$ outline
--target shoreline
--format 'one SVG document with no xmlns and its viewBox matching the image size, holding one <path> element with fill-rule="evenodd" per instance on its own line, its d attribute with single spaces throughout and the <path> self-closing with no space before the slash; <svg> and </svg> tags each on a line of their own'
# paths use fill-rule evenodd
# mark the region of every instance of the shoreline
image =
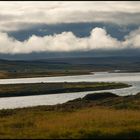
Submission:
<svg viewBox="0 0 140 140">
<path fill-rule="evenodd" d="M 64 103 L 61 103 L 53 105 L 42 105 L 32 106 L 17 108 L 0 109 L 0 114 L 6 111 L 16 111 L 29 110 L 44 109 L 47 111 L 66 111 L 70 112 L 69 111 L 71 110 L 67 110 L 67 107 L 72 110 L 84 108 L 89 107 L 91 107 L 91 103 L 93 103 L 93 106 L 103 107 L 107 107 L 117 109 L 129 109 L 140 110 L 139 103 L 134 101 L 139 101 L 140 103 L 140 92 L 135 95 L 131 95 L 121 96 L 114 94 L 116 93 L 108 92 L 100 92 L 98 93 L 90 93 L 81 98 L 78 98 L 70 100 Z M 133 100 L 136 105 L 137 103 L 137 107 L 133 105 Z M 128 105 L 128 106 L 125 105 L 129 104 Z M 120 105 L 117 105 L 118 104 Z M 63 109 L 65 110 L 62 110 Z"/>
<path fill-rule="evenodd" d="M 0 79 L 15 79 L 30 78 L 37 78 L 50 77 L 54 77 L 69 76 L 84 75 L 88 75 L 93 74 L 92 71 L 80 71 L 76 70 L 78 71 L 63 72 L 56 72 L 58 71 L 54 72 L 42 72 L 26 73 L 16 73 L 4 72 L 0 71 Z"/>
</svg>

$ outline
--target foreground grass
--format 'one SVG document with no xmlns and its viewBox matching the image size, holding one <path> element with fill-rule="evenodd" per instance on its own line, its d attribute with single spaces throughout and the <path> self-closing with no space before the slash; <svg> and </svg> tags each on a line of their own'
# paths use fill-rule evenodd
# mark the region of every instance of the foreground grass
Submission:
<svg viewBox="0 0 140 140">
<path fill-rule="evenodd" d="M 131 110 L 120 110 L 110 109 L 102 107 L 89 107 L 91 108 L 82 109 L 74 111 L 68 112 L 50 111 L 46 111 L 43 109 L 34 110 L 30 109 L 25 109 L 12 112 L 8 114 L 3 117 L 1 113 L 0 120 L 0 138 L 118 138 L 122 137 L 127 138 L 139 138 L 140 136 L 140 112 Z"/>
<path fill-rule="evenodd" d="M 135 108 L 131 107 L 126 109 L 125 106 L 121 106 L 121 108 L 115 108 L 124 101 L 128 101 L 130 104 L 131 102 L 130 98 L 139 103 L 134 102 L 138 107 L 140 102 L 140 93 L 136 96 L 124 97 L 113 96 L 108 93 L 104 93 L 104 98 L 99 97 L 99 95 L 90 96 L 86 96 L 85 98 L 71 101 L 64 104 L 52 106 L 47 106 L 27 108 L 22 109 L 6 110 L 0 110 L 0 138 L 17 138 L 15 139 L 24 138 L 37 138 L 54 139 L 67 138 L 65 139 L 72 138 L 72 139 L 79 138 L 136 138 L 140 138 L 140 108 Z M 113 102 L 116 98 L 119 102 Z M 101 95 L 103 94 L 98 93 Z"/>
<path fill-rule="evenodd" d="M 0 85 L 0 97 L 4 97 L 21 96 L 37 95 L 50 94 L 67 93 L 73 92 L 88 91 L 93 91 L 109 89 L 115 89 L 129 87 L 130 85 L 124 83 L 106 82 L 78 82 L 74 83 L 70 82 L 63 82 L 61 83 L 45 83 L 27 84 L 18 84 Z"/>
</svg>

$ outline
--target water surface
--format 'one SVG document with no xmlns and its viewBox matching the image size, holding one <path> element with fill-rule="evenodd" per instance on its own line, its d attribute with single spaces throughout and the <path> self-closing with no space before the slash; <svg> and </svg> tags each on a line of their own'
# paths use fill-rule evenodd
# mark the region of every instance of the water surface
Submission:
<svg viewBox="0 0 140 140">
<path fill-rule="evenodd" d="M 43 83 L 56 82 L 122 82 L 127 83 L 132 85 L 132 87 L 120 89 L 107 90 L 102 90 L 103 93 L 105 91 L 107 92 L 108 91 L 116 94 L 122 96 L 136 94 L 139 92 L 140 92 L 140 73 L 116 73 L 100 72 L 96 72 L 96 73 L 89 75 L 85 75 L 69 76 L 49 77 L 28 78 L 10 79 L 0 79 L 0 84 L 10 84 L 29 83 L 40 83 L 45 82 Z M 101 91 L 88 91 L 84 92 L 66 93 L 47 95 L 28 96 L 20 97 L 12 97 L 0 98 L 0 109 L 6 108 L 4 109 L 11 108 L 19 108 L 32 106 L 45 105 L 52 105 L 62 103 L 78 98 L 84 97 L 86 94 L 93 93 L 101 92 Z"/>
</svg>

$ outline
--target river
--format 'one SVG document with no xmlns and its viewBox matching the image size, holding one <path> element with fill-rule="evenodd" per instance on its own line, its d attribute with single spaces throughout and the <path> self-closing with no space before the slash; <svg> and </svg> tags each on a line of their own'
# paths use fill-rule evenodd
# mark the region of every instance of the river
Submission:
<svg viewBox="0 0 140 140">
<path fill-rule="evenodd" d="M 53 105 L 63 103 L 77 98 L 81 98 L 85 96 L 86 94 L 93 93 L 108 91 L 116 94 L 122 96 L 136 94 L 139 92 L 140 92 L 140 73 L 116 73 L 100 72 L 96 72 L 96 73 L 88 75 L 67 76 L 51 77 L 44 77 L 32 78 L 28 78 L 8 79 L 0 79 L 0 84 L 10 84 L 29 83 L 38 83 L 61 82 L 122 82 L 127 83 L 132 85 L 132 87 L 120 89 L 107 90 L 97 91 L 78 92 L 74 93 L 66 93 L 47 95 L 27 96 L 19 97 L 12 97 L 0 98 L 0 109 L 5 109 L 20 108 L 33 106 L 44 105 Z"/>
</svg>

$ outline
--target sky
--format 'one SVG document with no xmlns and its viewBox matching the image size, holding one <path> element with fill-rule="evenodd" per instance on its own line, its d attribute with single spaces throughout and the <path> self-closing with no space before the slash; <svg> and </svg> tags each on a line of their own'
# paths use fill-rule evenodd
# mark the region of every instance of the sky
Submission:
<svg viewBox="0 0 140 140">
<path fill-rule="evenodd" d="M 140 49 L 140 1 L 63 1 L 22 1 L 5 1 L 1 1 L 0 4 L 0 58 L 23 58 L 21 59 L 28 58 L 30 59 L 35 58 L 60 57 L 73 56 L 85 56 L 120 55 L 139 55 Z"/>
</svg>

